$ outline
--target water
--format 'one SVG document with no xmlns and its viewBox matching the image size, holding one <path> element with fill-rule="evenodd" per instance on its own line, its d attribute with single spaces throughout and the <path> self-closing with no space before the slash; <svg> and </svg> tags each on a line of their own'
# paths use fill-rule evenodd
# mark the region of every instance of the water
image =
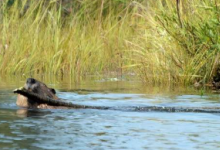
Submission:
<svg viewBox="0 0 220 150">
<path fill-rule="evenodd" d="M 103 150 L 113 149 L 118 150 L 140 150 L 145 149 L 168 150 L 213 149 L 220 149 L 220 114 L 192 113 L 173 113 L 151 112 L 132 112 L 108 110 L 75 109 L 61 110 L 63 109 L 43 110 L 29 110 L 25 113 L 20 113 L 26 111 L 17 107 L 15 103 L 17 97 L 12 92 L 12 90 L 23 85 L 26 80 L 23 78 L 15 78 L 11 79 L 1 79 L 0 84 L 0 150 L 10 149 L 39 149 L 66 150 L 71 149 L 82 150 L 86 149 Z M 220 106 L 220 98 L 218 94 L 206 93 L 201 97 L 200 91 L 189 90 L 178 88 L 162 87 L 164 88 L 152 87 L 145 87 L 138 82 L 130 81 L 115 81 L 91 80 L 79 83 L 75 83 L 69 79 L 61 79 L 41 78 L 51 87 L 57 88 L 57 96 L 78 104 L 112 106 L 145 106 L 149 105 L 166 106 Z"/>
</svg>

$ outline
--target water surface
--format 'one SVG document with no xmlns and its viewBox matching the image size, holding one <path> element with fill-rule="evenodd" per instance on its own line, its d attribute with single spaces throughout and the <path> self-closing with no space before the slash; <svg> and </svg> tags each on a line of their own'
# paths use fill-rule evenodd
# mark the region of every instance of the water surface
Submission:
<svg viewBox="0 0 220 150">
<path fill-rule="evenodd" d="M 74 149 L 82 150 L 86 149 L 103 150 L 113 149 L 118 150 L 122 149 L 126 150 L 157 149 L 181 150 L 190 149 L 220 149 L 220 114 L 194 113 L 135 112 L 118 111 L 110 110 L 74 109 L 62 110 L 63 109 L 46 110 L 29 110 L 24 114 L 20 113 L 25 111 L 15 105 L 16 97 L 12 92 L 12 90 L 23 85 L 25 81 L 25 77 L 19 78 L 5 79 L 1 77 L 0 84 L 0 149 L 39 149 L 55 149 L 59 150 Z M 56 89 L 59 97 L 78 104 L 112 106 L 146 106 L 150 105 L 163 106 L 220 106 L 220 95 L 207 92 L 201 97 L 201 92 L 190 89 L 179 88 L 175 88 L 167 86 L 162 88 L 156 87 L 147 87 L 142 85 L 141 82 L 130 80 L 118 81 L 114 80 L 90 79 L 83 82 L 75 82 L 69 79 L 49 78 L 39 78 L 50 86 Z"/>
</svg>

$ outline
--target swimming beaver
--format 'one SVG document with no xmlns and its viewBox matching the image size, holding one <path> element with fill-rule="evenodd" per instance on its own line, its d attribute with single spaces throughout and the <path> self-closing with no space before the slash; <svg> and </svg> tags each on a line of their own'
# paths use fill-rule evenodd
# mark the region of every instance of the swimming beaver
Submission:
<svg viewBox="0 0 220 150">
<path fill-rule="evenodd" d="M 25 89 L 46 97 L 50 97 L 50 98 L 58 100 L 58 97 L 55 95 L 56 93 L 55 89 L 49 88 L 43 83 L 33 78 L 28 78 L 24 86 Z M 21 107 L 36 108 L 55 108 L 52 106 L 50 106 L 46 104 L 38 103 L 22 95 L 18 94 L 16 104 Z"/>
<path fill-rule="evenodd" d="M 53 89 L 49 88 L 43 83 L 37 80 L 32 78 L 28 78 L 25 84 L 24 88 L 27 90 L 31 91 L 36 94 L 41 96 L 48 97 L 52 99 L 54 99 L 56 104 L 56 100 L 61 100 L 59 101 L 63 103 L 61 104 L 52 106 L 47 104 L 43 102 L 36 101 L 37 97 L 31 97 L 36 99 L 31 99 L 26 97 L 19 94 L 18 94 L 17 98 L 17 102 L 16 102 L 18 106 L 32 108 L 40 108 L 55 109 L 53 108 L 66 109 L 70 108 L 77 109 L 90 109 L 111 110 L 136 111 L 147 112 L 151 111 L 164 112 L 190 112 L 211 113 L 220 113 L 220 107 L 179 107 L 151 106 L 128 106 L 124 107 L 104 106 L 94 106 L 80 105 L 69 103 L 64 102 L 55 95 L 56 91 Z M 28 113 L 27 109 L 22 109 L 20 113 L 19 111 L 18 114 L 23 114 L 21 115 L 28 114 Z M 16 90 L 13 92 L 18 93 L 19 90 Z"/>
</svg>

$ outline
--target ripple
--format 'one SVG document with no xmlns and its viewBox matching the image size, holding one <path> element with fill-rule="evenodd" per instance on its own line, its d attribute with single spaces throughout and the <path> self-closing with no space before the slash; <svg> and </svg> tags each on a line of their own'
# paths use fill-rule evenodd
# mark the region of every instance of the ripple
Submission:
<svg viewBox="0 0 220 150">
<path fill-rule="evenodd" d="M 0 145 L 1 149 L 55 149 L 59 150 L 74 149 L 95 149 L 99 150 L 108 149 L 113 149 L 117 150 L 122 149 L 128 150 L 139 149 L 173 149 L 177 150 L 194 149 L 220 149 L 220 136 L 218 131 L 220 130 L 220 114 L 190 113 L 171 113 L 149 112 L 132 112 L 108 110 L 76 109 L 72 109 L 64 110 L 60 109 L 48 110 L 23 110 L 18 108 L 15 104 L 16 96 L 9 93 L 7 89 L 0 92 Z M 58 96 L 74 103 L 90 105 L 119 106 L 145 106 L 149 105 L 170 106 L 220 106 L 217 102 L 220 96 L 216 95 L 208 95 L 202 96 L 198 95 L 178 93 L 172 94 L 163 94 L 135 93 L 127 92 L 123 87 L 123 91 L 115 90 L 117 93 L 110 90 L 101 91 L 93 90 L 85 90 L 82 92 L 70 92 L 58 91 Z"/>
</svg>

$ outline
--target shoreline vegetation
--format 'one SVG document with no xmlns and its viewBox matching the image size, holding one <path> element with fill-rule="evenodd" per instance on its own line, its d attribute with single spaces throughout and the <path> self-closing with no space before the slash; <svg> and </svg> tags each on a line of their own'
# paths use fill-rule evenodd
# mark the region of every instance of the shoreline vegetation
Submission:
<svg viewBox="0 0 220 150">
<path fill-rule="evenodd" d="M 169 83 L 190 85 L 195 82 L 206 83 L 211 82 L 216 74 L 220 73 L 219 65 L 220 37 L 220 2 L 217 0 L 155 0 L 84 0 L 78 1 L 62 0 L 6 0 L 0 2 L 0 70 L 1 74 L 39 74 L 46 73 L 62 75 L 68 74 L 72 76 L 81 77 L 89 74 L 98 75 L 113 72 L 120 75 L 129 74 L 133 74 L 139 76 L 143 82 L 149 83 L 160 83 L 165 84 Z"/>
</svg>

